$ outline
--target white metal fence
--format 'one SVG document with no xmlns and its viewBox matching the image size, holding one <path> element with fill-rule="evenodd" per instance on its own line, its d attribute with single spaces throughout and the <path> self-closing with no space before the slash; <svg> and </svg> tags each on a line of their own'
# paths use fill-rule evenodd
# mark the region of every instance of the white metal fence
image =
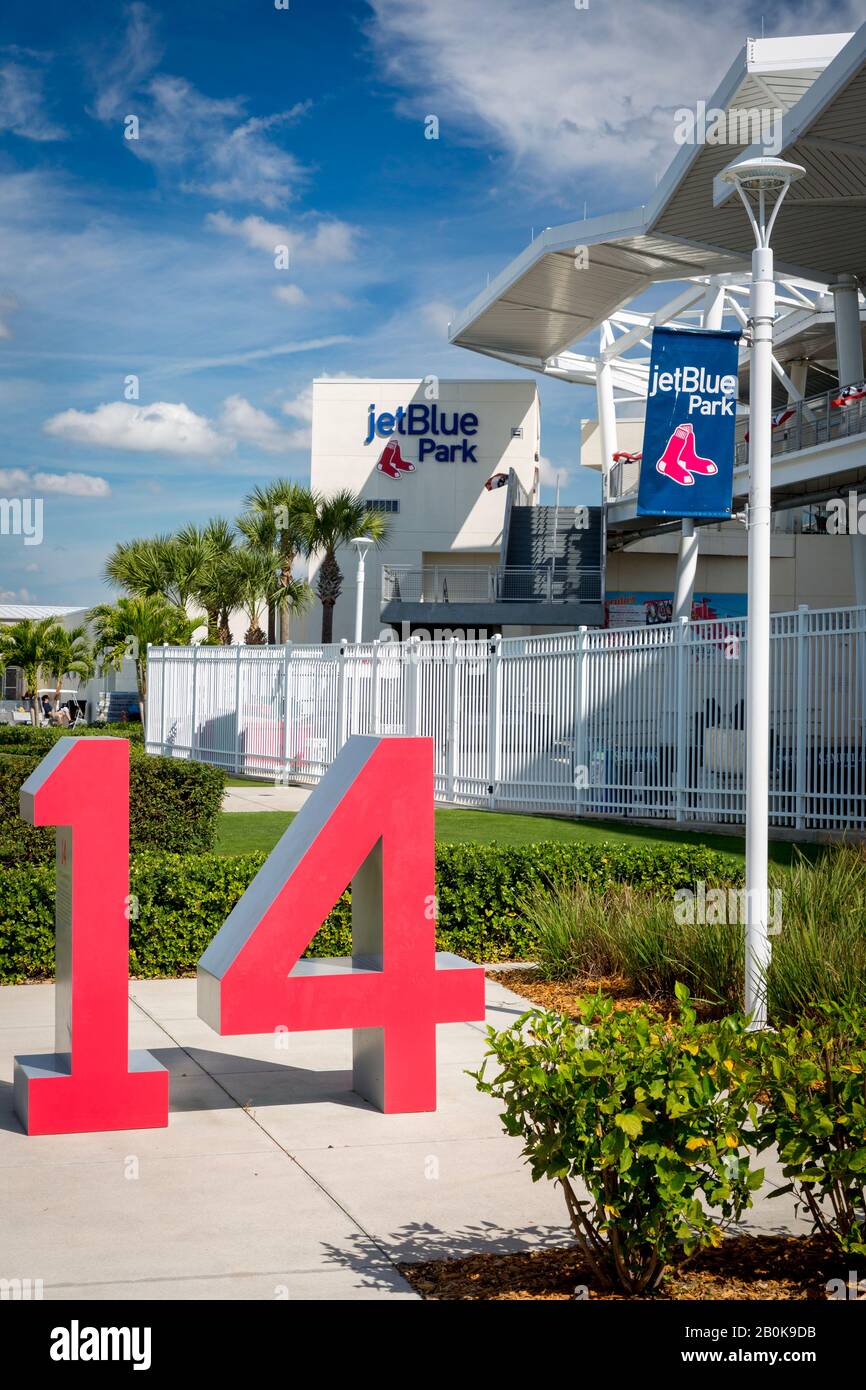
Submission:
<svg viewBox="0 0 866 1390">
<path fill-rule="evenodd" d="M 147 751 L 211 763 L 239 775 L 308 784 L 318 780 L 352 733 L 419 734 L 434 738 L 436 798 L 456 804 L 583 815 L 672 819 L 684 823 L 740 823 L 744 816 L 746 619 L 728 619 L 610 631 L 585 630 L 524 638 L 319 646 L 150 648 Z M 809 831 L 866 829 L 864 694 L 866 690 L 866 608 L 801 610 L 772 616 L 770 712 L 770 811 L 773 824 Z"/>
</svg>

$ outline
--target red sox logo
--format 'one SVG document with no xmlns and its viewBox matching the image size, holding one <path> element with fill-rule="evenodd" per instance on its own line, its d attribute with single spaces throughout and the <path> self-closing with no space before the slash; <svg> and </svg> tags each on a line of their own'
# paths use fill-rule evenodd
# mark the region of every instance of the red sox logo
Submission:
<svg viewBox="0 0 866 1390">
<path fill-rule="evenodd" d="M 399 442 L 392 439 L 386 445 L 376 465 L 377 469 L 381 471 L 390 477 L 399 479 L 401 472 L 415 471 L 415 464 L 402 458 Z"/>
<path fill-rule="evenodd" d="M 694 427 L 690 422 L 678 426 L 671 435 L 663 454 L 656 464 L 656 470 L 678 484 L 684 486 L 693 486 L 695 481 L 693 474 L 708 476 L 715 475 L 718 471 L 717 465 L 711 459 L 698 455 L 695 448 Z"/>
</svg>

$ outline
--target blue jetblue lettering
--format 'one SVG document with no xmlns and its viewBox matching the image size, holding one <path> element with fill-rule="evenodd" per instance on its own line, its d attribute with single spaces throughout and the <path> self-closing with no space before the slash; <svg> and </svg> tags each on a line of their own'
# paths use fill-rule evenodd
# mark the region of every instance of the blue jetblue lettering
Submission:
<svg viewBox="0 0 866 1390">
<path fill-rule="evenodd" d="M 406 410 L 401 406 L 394 412 L 382 412 L 377 415 L 375 404 L 371 404 L 368 409 L 367 433 L 364 443 L 369 445 L 376 435 L 380 437 L 390 437 L 395 433 L 412 436 L 430 436 L 443 435 L 472 437 L 478 432 L 478 416 L 474 412 L 443 411 L 435 404 L 412 403 Z M 476 462 L 473 451 L 475 446 L 467 446 L 464 439 L 464 456 Z"/>
</svg>

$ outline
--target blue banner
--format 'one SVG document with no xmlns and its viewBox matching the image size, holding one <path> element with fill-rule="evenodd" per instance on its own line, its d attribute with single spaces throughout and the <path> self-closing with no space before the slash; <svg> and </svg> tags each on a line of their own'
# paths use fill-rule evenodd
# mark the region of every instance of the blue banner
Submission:
<svg viewBox="0 0 866 1390">
<path fill-rule="evenodd" d="M 637 509 L 637 515 L 725 519 L 731 517 L 740 331 L 661 328 L 654 329 Z"/>
</svg>

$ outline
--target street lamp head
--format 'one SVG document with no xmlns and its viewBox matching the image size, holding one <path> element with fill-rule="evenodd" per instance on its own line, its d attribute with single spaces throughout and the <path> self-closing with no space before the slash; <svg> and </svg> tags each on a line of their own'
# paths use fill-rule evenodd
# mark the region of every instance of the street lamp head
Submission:
<svg viewBox="0 0 866 1390">
<path fill-rule="evenodd" d="M 359 536 L 352 539 L 350 543 L 356 550 L 358 554 L 359 560 L 363 560 L 370 549 L 374 545 L 374 541 L 368 537 Z"/>
<path fill-rule="evenodd" d="M 745 208 L 756 239 L 758 249 L 769 250 L 770 238 L 780 209 L 790 186 L 805 175 L 806 171 L 802 166 L 771 156 L 760 156 L 752 159 L 745 159 L 726 168 L 720 175 L 721 180 L 736 189 Z"/>
<path fill-rule="evenodd" d="M 760 156 L 755 158 L 743 160 L 725 169 L 720 176 L 721 180 L 747 193 L 758 193 L 771 194 L 783 192 L 793 183 L 805 176 L 806 172 L 805 167 L 771 156 Z"/>
</svg>

